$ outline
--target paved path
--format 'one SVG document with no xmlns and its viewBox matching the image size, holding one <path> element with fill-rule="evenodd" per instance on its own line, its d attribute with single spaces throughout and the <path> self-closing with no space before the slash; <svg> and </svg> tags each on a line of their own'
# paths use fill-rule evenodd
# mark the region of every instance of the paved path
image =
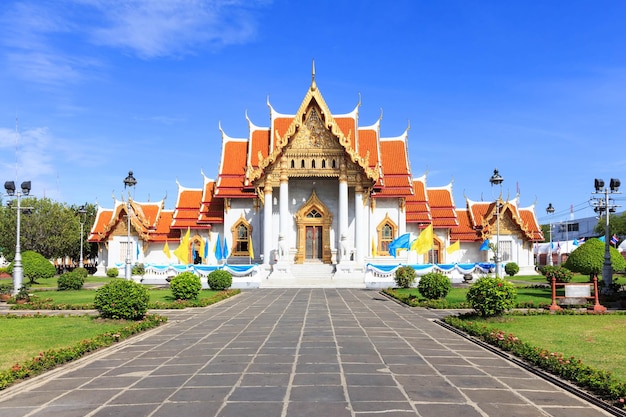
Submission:
<svg viewBox="0 0 626 417">
<path fill-rule="evenodd" d="M 431 322 L 436 312 L 405 308 L 373 291 L 344 289 L 270 289 L 247 291 L 231 299 L 203 309 L 168 312 L 171 320 L 166 326 L 128 340 L 69 365 L 0 392 L 0 417 L 16 416 L 79 417 L 89 416 L 274 417 L 365 417 L 516 416 L 595 417 L 609 414 Z"/>
</svg>

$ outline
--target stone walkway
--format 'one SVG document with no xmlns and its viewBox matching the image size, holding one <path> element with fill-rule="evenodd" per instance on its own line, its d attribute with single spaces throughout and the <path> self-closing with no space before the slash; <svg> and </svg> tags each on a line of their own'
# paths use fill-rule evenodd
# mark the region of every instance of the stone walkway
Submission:
<svg viewBox="0 0 626 417">
<path fill-rule="evenodd" d="M 207 308 L 163 312 L 171 317 L 167 325 L 0 392 L 0 417 L 22 416 L 71 417 L 97 416 L 274 417 L 405 417 L 412 416 L 433 417 L 448 416 L 591 417 L 609 414 L 432 322 L 438 313 L 427 310 L 405 308 L 373 291 L 345 289 L 268 289 L 249 291 Z"/>
</svg>

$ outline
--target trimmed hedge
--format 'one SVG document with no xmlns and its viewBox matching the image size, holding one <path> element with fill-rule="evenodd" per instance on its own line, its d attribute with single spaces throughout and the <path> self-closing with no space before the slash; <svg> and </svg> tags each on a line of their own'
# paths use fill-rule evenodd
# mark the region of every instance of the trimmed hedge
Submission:
<svg viewBox="0 0 626 417">
<path fill-rule="evenodd" d="M 495 277 L 482 277 L 475 283 L 471 285 L 466 297 L 471 306 L 482 316 L 493 316 L 501 314 L 515 306 L 516 290 L 512 284 L 504 279 Z"/>
<path fill-rule="evenodd" d="M 220 270 L 215 270 L 210 273 L 207 277 L 208 284 L 210 289 L 220 291 L 228 289 L 232 286 L 232 275 L 228 271 Z"/>
<path fill-rule="evenodd" d="M 72 290 L 79 290 L 84 286 L 85 278 L 83 272 L 76 268 L 74 271 L 63 274 L 59 276 L 57 282 L 57 286 L 59 291 Z M 82 268 L 85 272 L 86 274 L 86 269 Z"/>
<path fill-rule="evenodd" d="M 175 299 L 180 300 L 196 300 L 200 291 L 202 286 L 200 277 L 191 272 L 187 271 L 173 277 L 170 283 L 170 289 Z"/>
<path fill-rule="evenodd" d="M 149 297 L 148 290 L 142 285 L 132 281 L 121 279 L 115 279 L 97 290 L 94 300 L 94 306 L 103 318 L 134 320 L 139 320 L 143 319 L 148 309 Z"/>
<path fill-rule="evenodd" d="M 23 277 L 29 281 L 28 285 L 36 284 L 39 279 L 46 279 L 54 277 L 56 273 L 56 269 L 52 263 L 42 255 L 33 251 L 24 251 L 21 255 L 22 259 Z M 14 264 L 14 260 L 7 268 L 7 273 L 12 274 Z"/>
<path fill-rule="evenodd" d="M 442 299 L 446 297 L 450 291 L 452 287 L 450 279 L 442 273 L 430 272 L 421 277 L 417 288 L 421 295 L 430 300 Z"/>
</svg>

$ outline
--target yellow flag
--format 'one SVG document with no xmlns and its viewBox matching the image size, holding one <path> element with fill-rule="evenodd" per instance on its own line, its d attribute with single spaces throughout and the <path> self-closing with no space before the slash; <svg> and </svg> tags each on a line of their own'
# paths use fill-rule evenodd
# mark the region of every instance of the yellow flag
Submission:
<svg viewBox="0 0 626 417">
<path fill-rule="evenodd" d="M 372 256 L 375 257 L 377 256 L 377 250 L 374 238 L 372 236 L 372 246 L 371 253 L 372 251 Z"/>
<path fill-rule="evenodd" d="M 202 238 L 200 241 L 199 255 L 204 261 L 205 255 L 205 242 Z"/>
<path fill-rule="evenodd" d="M 163 251 L 168 258 L 172 257 L 169 249 L 168 242 L 166 241 L 164 246 Z"/>
<path fill-rule="evenodd" d="M 186 233 L 178 247 L 173 253 L 183 264 L 189 264 L 189 243 L 190 231 L 189 227 Z"/>
<path fill-rule="evenodd" d="M 449 254 L 450 254 L 456 251 L 460 250 L 460 242 L 458 239 L 456 242 L 446 248 L 446 252 Z"/>
<path fill-rule="evenodd" d="M 252 259 L 254 259 L 254 252 L 252 239 L 250 235 L 249 236 L 249 257 Z"/>
<path fill-rule="evenodd" d="M 428 252 L 433 246 L 433 228 L 432 224 L 427 227 L 419 234 L 418 238 L 413 241 L 411 245 L 411 250 L 415 250 L 419 254 L 423 254 Z"/>
</svg>

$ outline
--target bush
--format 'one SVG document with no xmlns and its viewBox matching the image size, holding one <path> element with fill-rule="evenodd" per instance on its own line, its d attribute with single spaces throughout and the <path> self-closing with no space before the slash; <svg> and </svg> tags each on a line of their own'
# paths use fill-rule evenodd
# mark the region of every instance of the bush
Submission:
<svg viewBox="0 0 626 417">
<path fill-rule="evenodd" d="M 417 276 L 415 271 L 412 267 L 408 266 L 402 266 L 395 270 L 395 281 L 397 286 L 401 288 L 410 288 L 413 284 Z"/>
<path fill-rule="evenodd" d="M 89 274 L 87 269 L 85 268 L 78 267 L 71 271 L 75 274 L 77 274 L 84 279 L 86 279 L 87 278 Z"/>
<path fill-rule="evenodd" d="M 118 277 L 119 273 L 119 272 L 118 268 L 114 267 L 110 268 L 108 268 L 106 272 L 107 277 L 114 278 Z"/>
<path fill-rule="evenodd" d="M 566 283 L 571 281 L 573 277 L 573 273 L 568 269 L 562 266 L 545 266 L 541 271 L 544 276 L 545 276 L 548 283 L 551 283 L 553 276 L 556 280 L 558 282 Z"/>
<path fill-rule="evenodd" d="M 515 304 L 516 294 L 516 289 L 512 284 L 501 278 L 493 277 L 482 277 L 475 283 L 471 285 L 467 295 L 467 300 L 474 309 L 482 316 L 492 316 L 499 315 L 509 309 L 513 308 Z"/>
<path fill-rule="evenodd" d="M 29 285 L 36 284 L 39 279 L 46 279 L 51 278 L 56 274 L 56 269 L 53 264 L 39 253 L 32 251 L 26 251 L 21 253 L 22 257 L 23 277 L 29 281 Z M 14 264 L 14 260 L 7 268 L 7 273 L 12 274 Z"/>
<path fill-rule="evenodd" d="M 505 265 L 505 272 L 507 275 L 512 277 L 512 276 L 516 275 L 519 271 L 519 266 L 514 262 L 510 262 Z"/>
<path fill-rule="evenodd" d="M 207 278 L 208 284 L 211 290 L 225 290 L 231 287 L 232 283 L 232 275 L 228 271 L 220 270 L 215 270 L 210 273 Z"/>
<path fill-rule="evenodd" d="M 451 290 L 452 286 L 449 278 L 443 274 L 431 272 L 426 274 L 421 277 L 417 288 L 421 295 L 430 300 L 441 299 L 445 298 Z"/>
<path fill-rule="evenodd" d="M 58 278 L 57 283 L 59 291 L 70 290 L 80 290 L 83 286 L 85 280 L 82 271 L 79 271 L 77 267 L 74 271 L 67 273 L 63 274 Z"/>
<path fill-rule="evenodd" d="M 131 270 L 131 274 L 133 275 L 142 276 L 145 274 L 145 268 L 143 263 L 138 263 L 134 265 L 133 265 Z"/>
<path fill-rule="evenodd" d="M 602 269 L 604 261 L 605 244 L 598 239 L 593 238 L 588 240 L 582 245 L 577 248 L 571 253 L 564 266 L 572 271 L 587 275 L 595 273 L 599 273 Z M 623 271 L 626 267 L 626 261 L 616 248 L 610 247 L 610 255 L 612 266 L 615 271 Z"/>
<path fill-rule="evenodd" d="M 142 285 L 130 280 L 117 279 L 110 282 L 97 290 L 94 300 L 94 306 L 103 318 L 134 320 L 139 320 L 143 319 L 148 309 L 149 297 L 148 290 Z"/>
<path fill-rule="evenodd" d="M 174 297 L 178 300 L 191 300 L 197 298 L 202 286 L 200 277 L 191 272 L 184 272 L 171 279 L 170 288 Z"/>
</svg>

